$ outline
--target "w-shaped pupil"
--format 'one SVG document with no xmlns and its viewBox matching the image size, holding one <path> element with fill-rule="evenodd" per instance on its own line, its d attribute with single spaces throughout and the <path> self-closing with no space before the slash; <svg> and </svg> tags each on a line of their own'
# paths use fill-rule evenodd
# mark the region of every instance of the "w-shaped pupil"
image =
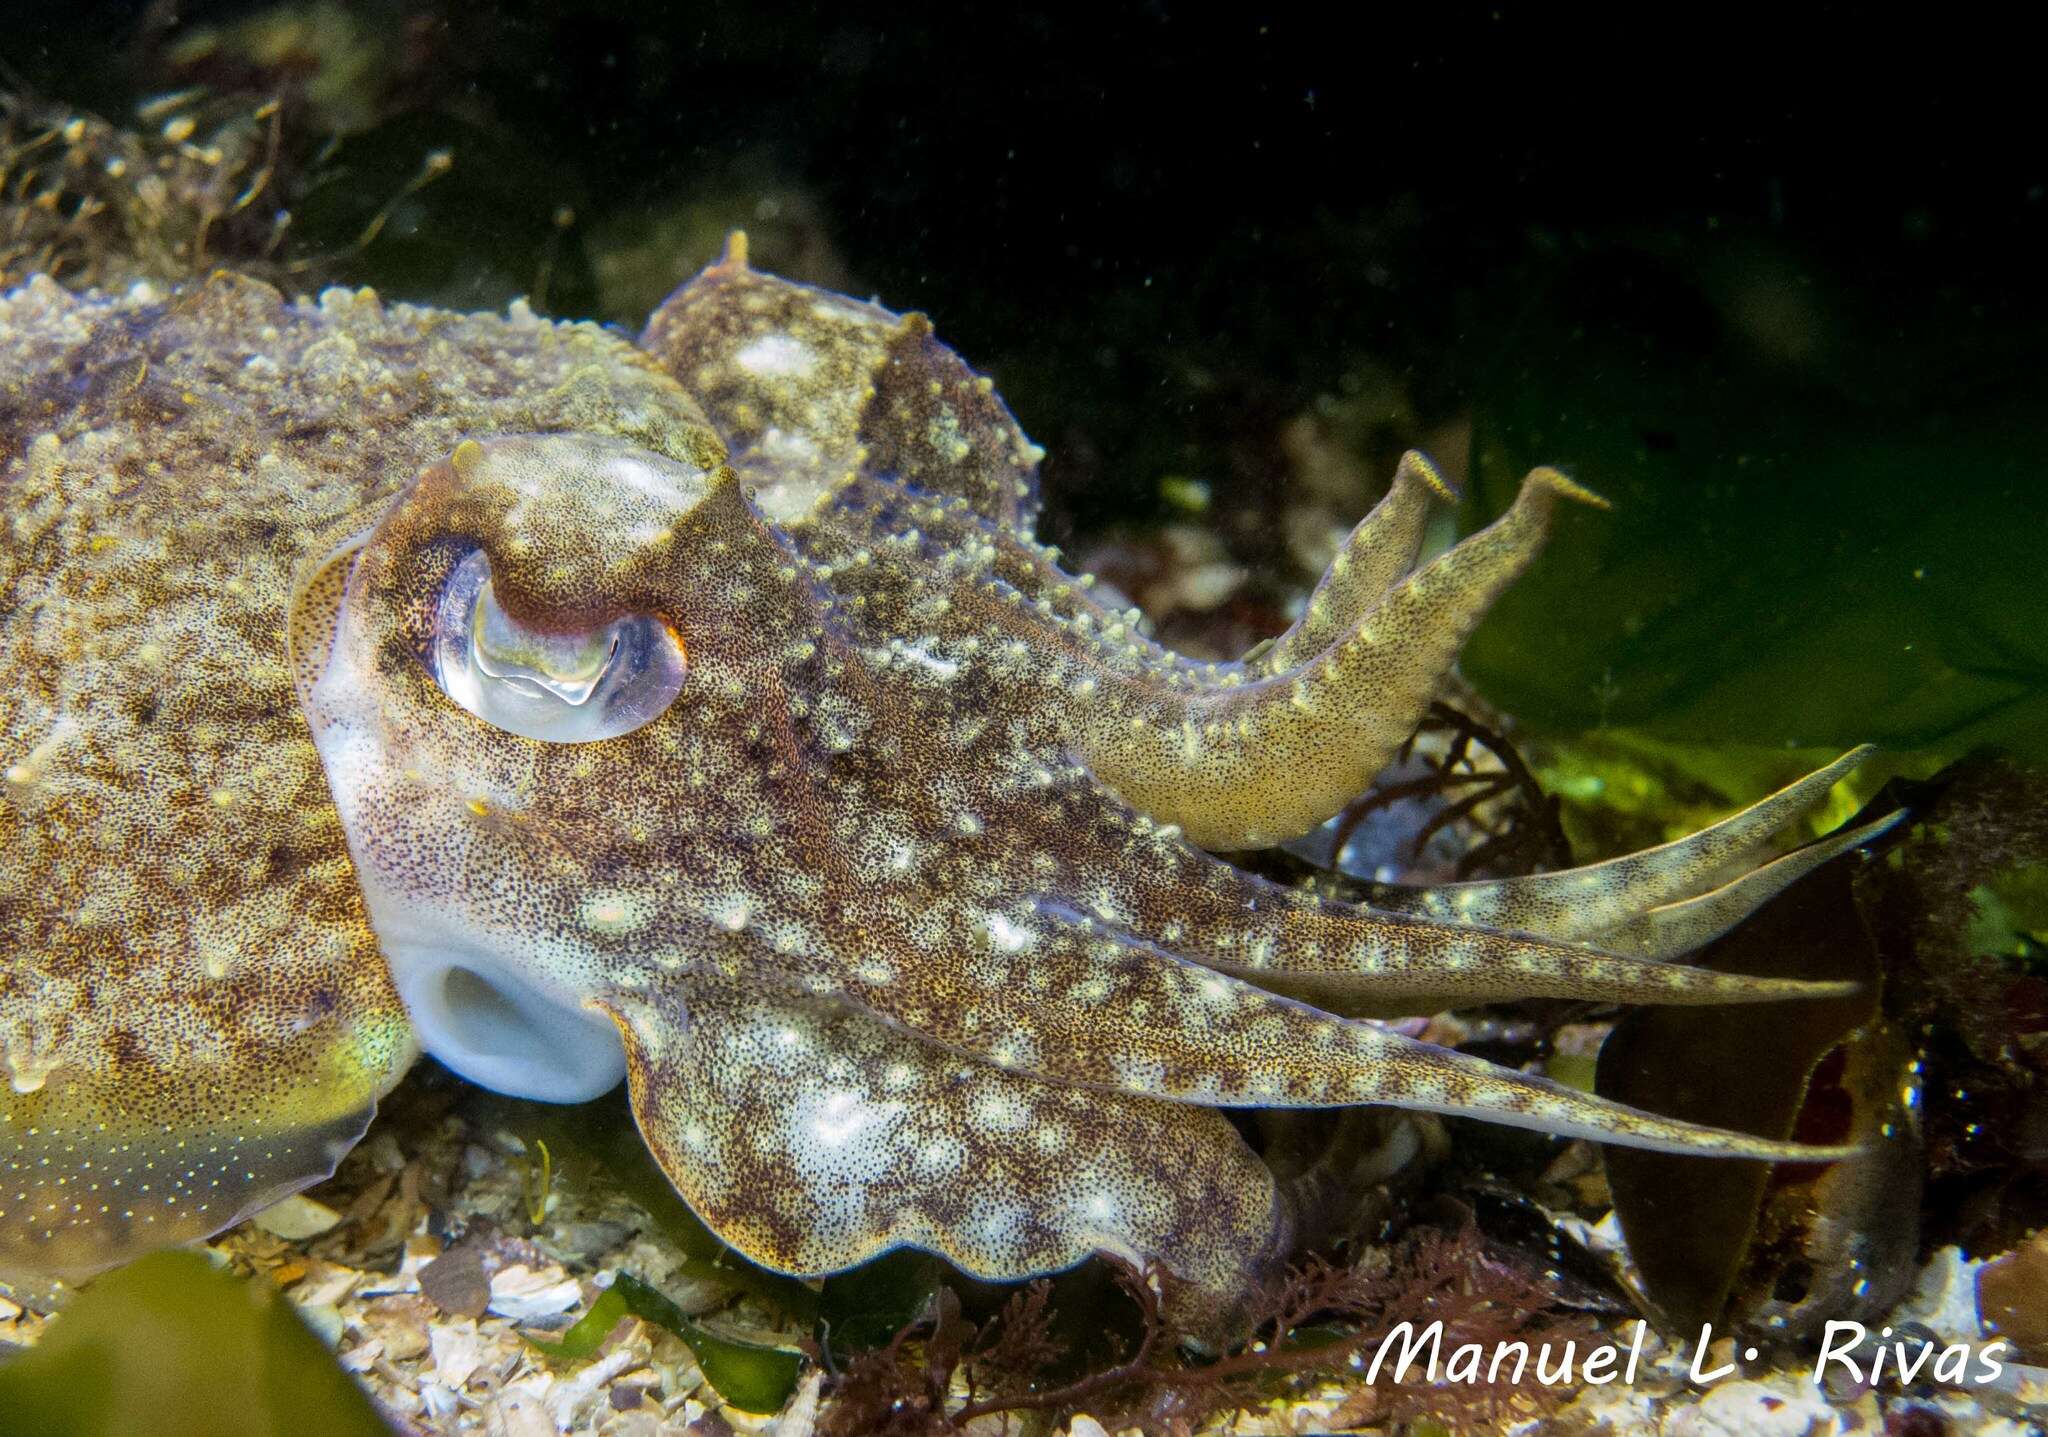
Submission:
<svg viewBox="0 0 2048 1437">
<path fill-rule="evenodd" d="M 590 631 L 562 633 L 537 630 L 514 620 L 495 600 L 488 557 L 480 550 L 464 560 L 452 574 L 437 609 L 434 674 L 445 693 L 465 710 L 510 733 L 551 742 L 590 742 L 631 732 L 662 713 L 679 693 L 687 667 L 681 641 L 665 623 L 649 616 L 628 616 Z"/>
</svg>

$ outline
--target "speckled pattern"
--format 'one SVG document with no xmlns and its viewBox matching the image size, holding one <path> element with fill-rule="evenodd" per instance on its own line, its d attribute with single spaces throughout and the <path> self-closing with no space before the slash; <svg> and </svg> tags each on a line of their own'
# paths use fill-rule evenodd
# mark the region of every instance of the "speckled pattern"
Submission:
<svg viewBox="0 0 2048 1437">
<path fill-rule="evenodd" d="M 225 276 L 171 296 L 140 287 L 115 300 L 80 299 L 41 279 L 0 300 L 0 525 L 0 735 L 0 1244 L 0 1266 L 83 1273 L 140 1249 L 203 1236 L 328 1170 L 414 1056 L 407 1023 L 378 956 L 334 809 L 286 667 L 283 621 L 299 566 L 363 525 L 429 461 L 478 428 L 619 433 L 657 447 L 701 433 L 698 411 L 626 342 L 599 329 L 414 310 L 339 291 L 293 305 L 265 286 Z"/>
<path fill-rule="evenodd" d="M 405 1013 L 379 956 L 439 945 L 489 956 L 535 995 L 622 1035 L 638 1120 L 681 1193 L 733 1245 L 775 1269 L 821 1274 L 910 1242 L 990 1278 L 1052 1271 L 1099 1249 L 1164 1263 L 1223 1306 L 1292 1239 L 1289 1200 L 1216 1108 L 1389 1103 L 1637 1144 L 1766 1157 L 1810 1150 L 1687 1126 L 1395 1035 L 1356 1016 L 1536 994 L 1669 1003 L 1793 998 L 1825 987 L 1714 974 L 1668 962 L 1847 840 L 1749 872 L 1769 830 L 1816 805 L 1842 764 L 1697 841 L 1530 886 L 1472 885 L 1355 908 L 1271 885 L 1210 854 L 1294 838 L 1337 812 L 1407 736 L 1487 605 L 1536 557 L 1558 505 L 1592 497 L 1555 471 L 1537 471 L 1501 520 L 1417 569 L 1421 519 L 1443 481 L 1412 456 L 1289 633 L 1242 665 L 1197 664 L 1161 649 L 1032 538 L 1039 456 L 988 383 L 932 338 L 929 323 L 753 272 L 740 245 L 658 310 L 639 347 L 596 327 L 422 310 L 339 292 L 297 303 L 230 276 L 168 294 L 76 298 L 41 280 L 0 301 L 0 617 L 0 920 L 0 1269 L 85 1272 L 149 1246 L 200 1236 L 328 1170 L 414 1051 Z M 649 724 L 594 743 L 553 743 L 500 730 L 448 699 L 430 666 L 448 576 L 482 550 L 503 612 L 535 632 L 582 634 L 631 615 L 659 621 L 688 660 L 681 694 Z"/>
</svg>

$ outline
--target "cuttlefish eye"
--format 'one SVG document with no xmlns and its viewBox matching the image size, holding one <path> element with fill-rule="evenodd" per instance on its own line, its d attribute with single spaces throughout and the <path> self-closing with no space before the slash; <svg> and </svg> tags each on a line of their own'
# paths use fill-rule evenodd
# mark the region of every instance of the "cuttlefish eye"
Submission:
<svg viewBox="0 0 2048 1437">
<path fill-rule="evenodd" d="M 608 436 L 565 432 L 467 440 L 423 470 L 367 531 L 312 568 L 292 606 L 290 650 L 310 726 L 373 928 L 421 1046 L 461 1074 L 500 1091 L 555 1101 L 587 1101 L 617 1084 L 626 1068 L 616 1023 L 585 1000 L 627 948 L 647 910 L 622 858 L 602 884 L 580 865 L 615 858 L 658 818 L 636 768 L 661 741 L 654 723 L 687 705 L 686 676 L 705 686 L 721 660 L 700 613 L 709 576 L 700 563 L 711 496 L 739 497 L 712 439 L 696 463 Z"/>
<path fill-rule="evenodd" d="M 586 631 L 550 632 L 523 624 L 504 611 L 494 595 L 489 557 L 481 549 L 460 562 L 447 581 L 434 622 L 433 673 L 442 690 L 462 708 L 498 728 L 527 738 L 564 743 L 591 742 L 627 734 L 658 717 L 679 694 L 688 668 L 683 644 L 672 628 L 658 618 L 634 614 Z"/>
</svg>

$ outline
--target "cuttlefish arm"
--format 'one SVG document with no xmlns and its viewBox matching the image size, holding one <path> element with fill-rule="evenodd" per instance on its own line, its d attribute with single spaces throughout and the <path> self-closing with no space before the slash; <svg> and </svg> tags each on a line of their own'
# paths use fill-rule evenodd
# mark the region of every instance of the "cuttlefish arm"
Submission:
<svg viewBox="0 0 2048 1437">
<path fill-rule="evenodd" d="M 1072 746 L 1094 773 L 1137 809 L 1181 828 L 1194 843 L 1213 850 L 1267 846 L 1296 838 L 1325 821 L 1370 784 L 1421 720 L 1462 645 L 1498 596 L 1536 559 L 1561 502 L 1601 503 L 1557 471 L 1539 468 L 1528 476 L 1515 502 L 1501 518 L 1390 587 L 1311 657 L 1249 684 L 1219 688 L 1186 688 L 1100 668 L 1096 701 L 1081 711 Z"/>
<path fill-rule="evenodd" d="M 734 233 L 721 260 L 703 271 L 654 312 L 640 342 L 702 402 L 726 445 L 734 471 L 757 488 L 757 501 L 778 524 L 798 521 L 864 472 L 885 472 L 922 495 L 955 503 L 1027 544 L 1039 507 L 1037 468 L 1044 452 L 1028 440 L 990 382 L 937 340 L 925 315 L 905 314 L 756 271 L 748 265 L 745 234 Z"/>
<path fill-rule="evenodd" d="M 1370 891 L 1374 906 L 1446 920 L 1538 933 L 1563 941 L 1588 941 L 1652 957 L 1671 957 L 1703 945 L 1818 865 L 1881 836 L 1904 815 L 1896 814 L 1829 836 L 1764 862 L 1773 835 L 1823 807 L 1833 786 L 1872 757 L 1876 750 L 1864 745 L 1706 829 L 1662 845 L 1595 864 L 1525 877 L 1420 887 L 1375 884 Z"/>
<path fill-rule="evenodd" d="M 1432 500 L 1454 502 L 1458 495 L 1430 459 L 1412 450 L 1402 456 L 1387 493 L 1352 530 L 1310 596 L 1300 619 L 1243 667 L 1246 678 L 1260 678 L 1289 671 L 1322 653 L 1357 626 L 1414 567 L 1421 545 Z"/>
<path fill-rule="evenodd" d="M 1034 539 L 1039 451 L 1025 436 L 986 378 L 935 339 L 928 321 L 759 272 L 748 266 L 746 235 L 734 233 L 722 258 L 677 291 L 652 317 L 640 342 L 699 396 L 742 477 L 757 483 L 757 501 L 780 524 L 817 520 L 852 537 L 871 524 L 871 540 L 886 542 L 913 530 L 938 559 L 984 551 L 991 572 L 1027 603 L 1122 639 L 1122 660 L 1174 681 L 1202 687 L 1235 685 L 1288 670 L 1320 653 L 1355 624 L 1414 565 L 1432 500 L 1453 501 L 1456 491 L 1420 453 L 1405 454 L 1387 494 L 1354 529 L 1291 629 L 1242 664 L 1193 660 L 1149 640 L 1137 611 L 1105 601 L 1090 577 L 1061 570 L 1059 551 Z"/>
<path fill-rule="evenodd" d="M 1160 1260 L 1214 1304 L 1245 1293 L 1285 1254 L 1289 1222 L 1272 1176 L 1220 1112 L 1040 1082 L 969 1060 L 868 1019 L 847 1005 L 708 980 L 681 984 L 662 994 L 614 994 L 602 1000 L 624 1035 L 636 1116 L 655 1154 L 686 1200 L 728 1242 L 767 1267 L 811 1277 L 836 1272 L 902 1245 L 926 1249 L 978 1278 L 1007 1280 L 1062 1270 L 1102 1251 L 1139 1265 Z"/>
</svg>

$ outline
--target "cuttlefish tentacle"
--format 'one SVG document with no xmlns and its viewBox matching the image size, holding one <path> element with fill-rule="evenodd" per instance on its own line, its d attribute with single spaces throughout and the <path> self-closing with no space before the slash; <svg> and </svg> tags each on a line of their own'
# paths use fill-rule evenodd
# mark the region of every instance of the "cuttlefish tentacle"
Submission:
<svg viewBox="0 0 2048 1437">
<path fill-rule="evenodd" d="M 1175 952 L 1202 966 L 1347 1013 L 1386 1016 L 1440 1011 L 1454 1007 L 1541 997 L 1633 1004 L 1708 1005 L 1836 996 L 1847 990 L 1842 983 L 1749 976 L 1687 966 L 1631 954 L 1558 943 L 1535 936 L 1380 913 L 1333 901 L 1284 902 L 1285 890 L 1260 890 L 1254 878 L 1240 892 L 1262 906 L 1257 918 L 1219 897 L 1236 885 L 1225 883 L 1207 889 L 1208 899 L 1190 891 L 1158 926 L 1177 937 Z"/>
<path fill-rule="evenodd" d="M 996 1066 L 1064 1083 L 1205 1106 L 1336 1107 L 1367 1103 L 1470 1116 L 1630 1146 L 1785 1160 L 1816 1157 L 1816 1150 L 1663 1118 L 1275 995 L 1231 975 L 1190 964 L 1128 935 L 1043 909 L 1037 922 L 1013 925 L 1020 937 L 981 944 L 934 961 L 903 952 L 888 982 L 851 975 L 844 996 L 877 1015 Z"/>
<path fill-rule="evenodd" d="M 846 1006 L 700 979 L 659 995 L 612 994 L 603 999 L 626 1044 L 634 1111 L 652 1150 L 685 1199 L 731 1245 L 769 1267 L 806 1276 L 834 1273 L 901 1245 L 931 1250 L 977 1278 L 1010 1280 L 1062 1270 L 1099 1251 L 1164 1264 L 1213 1305 L 1241 1297 L 1285 1251 L 1288 1225 L 1270 1173 L 1221 1114 L 1201 1108 L 1043 1083 L 978 1063 L 877 1023 Z"/>
</svg>

